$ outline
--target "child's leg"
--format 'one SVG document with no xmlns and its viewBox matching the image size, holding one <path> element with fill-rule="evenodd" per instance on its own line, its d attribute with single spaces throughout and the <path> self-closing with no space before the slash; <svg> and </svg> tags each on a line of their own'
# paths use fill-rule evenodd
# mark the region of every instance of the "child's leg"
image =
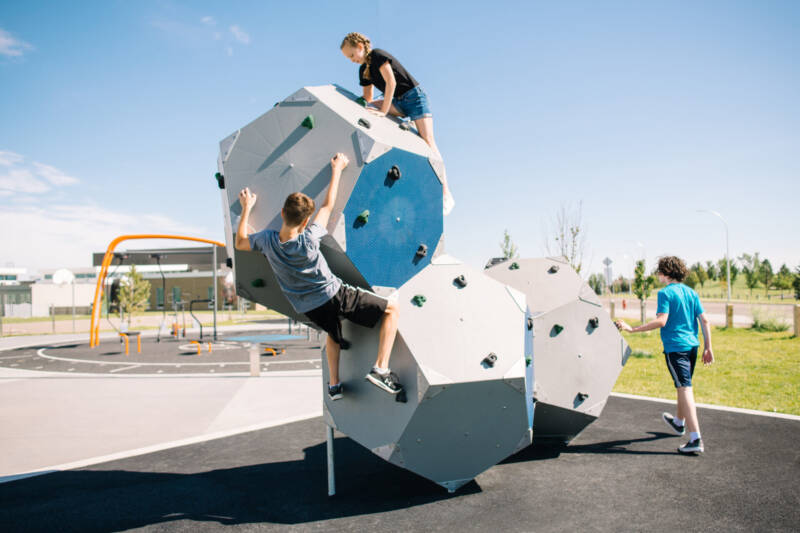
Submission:
<svg viewBox="0 0 800 533">
<path fill-rule="evenodd" d="M 434 152 L 439 159 L 443 160 L 435 141 L 434 137 L 433 118 L 431 117 L 424 117 L 414 121 L 420 135 Z M 449 188 L 447 182 L 446 175 L 442 177 L 443 181 L 443 192 L 446 197 L 449 192 Z"/>
<path fill-rule="evenodd" d="M 399 311 L 394 301 L 389 301 L 386 308 L 379 332 L 379 340 L 378 355 L 376 361 L 375 366 L 382 369 L 388 368 L 389 361 L 398 326 L 398 315 Z"/>
<path fill-rule="evenodd" d="M 401 111 L 393 104 L 391 104 L 388 114 L 397 117 L 403 117 L 406 115 Z M 370 103 L 379 109 L 383 106 L 384 100 L 377 100 Z"/>
<path fill-rule="evenodd" d="M 333 339 L 331 335 L 328 334 L 326 344 L 326 352 L 329 369 L 329 385 L 333 386 L 339 384 L 339 367 L 340 347 L 338 343 Z"/>
<path fill-rule="evenodd" d="M 685 421 L 688 432 L 700 432 L 696 409 L 693 394 L 693 390 L 691 386 L 687 387 L 678 387 L 678 412 L 685 415 Z"/>
</svg>

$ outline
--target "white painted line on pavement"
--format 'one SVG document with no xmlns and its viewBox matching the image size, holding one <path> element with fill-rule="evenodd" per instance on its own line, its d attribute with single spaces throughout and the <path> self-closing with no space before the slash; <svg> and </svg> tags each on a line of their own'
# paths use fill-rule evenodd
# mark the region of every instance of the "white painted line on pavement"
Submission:
<svg viewBox="0 0 800 533">
<path fill-rule="evenodd" d="M 221 363 L 217 362 L 193 363 L 162 363 L 134 361 L 125 361 L 121 362 L 105 361 L 102 362 L 93 360 L 59 357 L 45 354 L 44 351 L 48 348 L 42 348 L 37 351 L 38 355 L 46 359 L 59 361 L 101 365 L 128 365 L 135 364 L 141 366 L 167 366 L 171 367 L 192 366 L 220 366 Z M 266 364 L 283 364 L 319 362 L 318 358 L 313 359 L 292 360 L 276 361 L 271 361 Z M 222 363 L 222 365 L 250 365 L 249 361 L 243 362 L 234 361 Z"/>
<path fill-rule="evenodd" d="M 132 369 L 139 368 L 140 365 L 137 364 L 124 367 L 116 368 L 112 370 L 109 371 L 109 373 L 114 373 Z"/>
<path fill-rule="evenodd" d="M 788 414 L 771 412 L 742 408 L 731 407 L 700 403 L 696 403 L 696 406 L 708 409 L 754 415 L 800 421 L 800 416 Z M 659 398 L 636 395 L 624 393 L 613 392 L 609 395 L 624 398 L 649 401 L 660 403 L 675 405 L 676 401 Z"/>
<path fill-rule="evenodd" d="M 93 465 L 147 454 L 183 446 L 205 442 L 277 426 L 321 416 L 323 412 L 319 409 L 307 414 L 236 428 L 158 444 L 110 454 L 42 468 L 31 472 L 22 472 L 0 477 L 0 483 L 4 483 L 60 471 L 77 469 Z"/>
<path fill-rule="evenodd" d="M 9 359 L 21 359 L 30 357 L 34 357 L 33 356 L 32 354 L 28 355 L 22 355 L 4 356 L 0 357 L 0 360 Z"/>
</svg>

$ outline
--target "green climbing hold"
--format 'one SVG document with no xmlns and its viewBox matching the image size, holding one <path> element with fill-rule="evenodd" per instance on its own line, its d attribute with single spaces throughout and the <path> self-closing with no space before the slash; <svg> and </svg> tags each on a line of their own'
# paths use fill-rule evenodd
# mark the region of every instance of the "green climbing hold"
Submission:
<svg viewBox="0 0 800 533">
<path fill-rule="evenodd" d="M 564 327 L 558 324 L 555 324 L 552 329 L 555 334 L 556 335 L 560 334 L 563 331 Z"/>
<path fill-rule="evenodd" d="M 315 121 L 313 115 L 309 115 L 302 121 L 301 126 L 309 129 L 313 129 L 315 125 Z"/>
<path fill-rule="evenodd" d="M 356 99 L 356 103 L 357 103 L 363 107 L 365 107 L 367 106 L 367 102 L 365 98 L 362 96 L 363 97 L 359 97 Z"/>
<path fill-rule="evenodd" d="M 412 299 L 412 303 L 421 308 L 426 301 L 426 297 L 423 295 L 415 295 Z"/>
<path fill-rule="evenodd" d="M 251 284 L 253 287 L 260 288 L 265 286 L 265 284 L 264 280 L 260 278 L 257 278 L 253 280 L 252 279 Z"/>
<path fill-rule="evenodd" d="M 532 361 L 532 358 L 530 357 L 525 357 L 526 367 L 530 366 Z"/>
<path fill-rule="evenodd" d="M 510 270 L 515 270 L 520 268 L 518 264 L 519 263 L 514 262 L 513 261 L 509 267 Z"/>
<path fill-rule="evenodd" d="M 357 216 L 357 220 L 365 225 L 368 221 L 369 215 L 370 215 L 370 211 L 368 210 L 364 210 Z"/>
</svg>

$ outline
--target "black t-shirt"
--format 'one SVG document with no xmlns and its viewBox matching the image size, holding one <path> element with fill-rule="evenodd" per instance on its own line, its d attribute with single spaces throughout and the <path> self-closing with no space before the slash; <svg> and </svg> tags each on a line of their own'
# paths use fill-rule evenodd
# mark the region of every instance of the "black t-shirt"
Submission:
<svg viewBox="0 0 800 533">
<path fill-rule="evenodd" d="M 385 93 L 386 83 L 379 69 L 386 61 L 390 62 L 397 84 L 395 90 L 394 97 L 396 98 L 401 96 L 411 89 L 412 89 L 420 84 L 410 75 L 396 58 L 387 52 L 381 49 L 376 48 L 371 51 L 369 74 L 369 79 L 364 78 L 364 72 L 366 68 L 366 64 L 362 64 L 359 69 L 359 82 L 361 86 L 365 86 L 374 85 L 381 93 Z"/>
</svg>

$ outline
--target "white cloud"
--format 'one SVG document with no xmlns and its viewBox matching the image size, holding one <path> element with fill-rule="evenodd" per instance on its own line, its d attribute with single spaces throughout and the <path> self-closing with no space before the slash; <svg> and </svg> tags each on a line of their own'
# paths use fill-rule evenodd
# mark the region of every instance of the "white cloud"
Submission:
<svg viewBox="0 0 800 533">
<path fill-rule="evenodd" d="M 250 44 L 250 38 L 249 34 L 236 25 L 232 25 L 229 29 L 232 34 L 237 41 L 243 44 Z"/>
<path fill-rule="evenodd" d="M 25 52 L 34 48 L 33 46 L 28 43 L 17 39 L 8 32 L 0 28 L 0 55 L 3 55 L 11 57 L 17 57 L 22 56 Z"/>
<path fill-rule="evenodd" d="M 32 268 L 57 268 L 64 265 L 91 265 L 92 253 L 104 251 L 112 239 L 121 235 L 136 234 L 165 234 L 207 236 L 204 228 L 188 225 L 157 213 L 126 213 L 90 204 L 76 205 L 54 205 L 43 208 L 38 205 L 4 206 L 0 211 L 0 228 L 25 228 L 25 231 L 4 231 L 0 237 L 0 246 L 4 256 L 13 259 L 15 263 Z M 176 241 L 164 241 L 146 240 L 139 246 L 126 242 L 133 248 L 139 247 L 176 246 Z"/>
<path fill-rule="evenodd" d="M 78 179 L 68 175 L 56 167 L 36 162 L 26 165 L 24 156 L 8 151 L 0 151 L 0 191 L 3 196 L 9 196 L 14 193 L 31 194 L 41 194 L 50 191 L 53 186 L 59 187 L 79 183 Z"/>
<path fill-rule="evenodd" d="M 204 16 L 201 20 L 202 23 L 209 26 L 214 26 L 216 25 L 216 21 L 213 17 L 209 16 Z"/>
</svg>

